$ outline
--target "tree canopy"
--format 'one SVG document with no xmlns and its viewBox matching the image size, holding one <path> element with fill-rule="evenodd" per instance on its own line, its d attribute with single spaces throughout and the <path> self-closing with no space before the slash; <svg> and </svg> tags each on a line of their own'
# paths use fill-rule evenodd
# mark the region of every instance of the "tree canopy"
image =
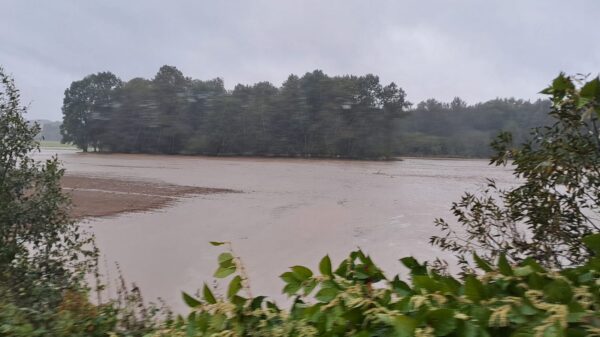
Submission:
<svg viewBox="0 0 600 337">
<path fill-rule="evenodd" d="M 73 142 L 85 151 L 89 146 L 105 151 L 182 154 L 303 156 L 362 158 L 389 158 L 394 154 L 393 141 L 394 122 L 409 106 L 404 91 L 394 83 L 382 85 L 376 75 L 329 77 L 318 69 L 301 77 L 291 75 L 279 89 L 266 81 L 251 85 L 238 85 L 231 91 L 226 90 L 221 79 L 202 81 L 186 77 L 175 67 L 163 66 L 152 80 L 136 78 L 122 84 L 114 75 L 107 73 L 94 74 L 73 83 L 65 93 L 64 105 L 63 142 Z"/>
<path fill-rule="evenodd" d="M 75 81 L 65 93 L 63 111 L 62 140 L 76 145 L 85 151 L 90 147 L 98 151 L 117 152 L 183 154 L 355 158 L 377 159 L 398 156 L 441 156 L 486 157 L 493 154 L 488 145 L 500 131 L 510 131 L 518 141 L 525 139 L 531 127 L 552 124 L 548 112 L 551 103 L 545 99 L 533 102 L 516 99 L 497 99 L 469 105 L 458 97 L 448 104 L 430 98 L 413 106 L 407 101 L 405 91 L 393 82 L 384 86 L 376 75 L 354 76 L 329 76 L 318 69 L 300 76 L 290 75 L 279 88 L 266 81 L 250 85 L 237 84 L 233 90 L 225 90 L 223 79 L 201 80 L 189 78 L 173 66 L 162 66 L 153 79 L 135 78 L 123 83 L 114 75 L 107 72 L 90 75 L 79 81 Z"/>
<path fill-rule="evenodd" d="M 560 75 L 542 93 L 551 96 L 552 107 L 549 114 L 554 122 L 549 126 L 534 128 L 524 141 L 516 142 L 511 133 L 501 133 L 491 145 L 495 152 L 490 164 L 513 166 L 513 173 L 520 184 L 510 188 L 499 188 L 492 179 L 482 195 L 466 193 L 452 208 L 462 227 L 459 231 L 441 218 L 435 222 L 444 235 L 432 237 L 431 242 L 443 249 L 455 252 L 464 264 L 469 253 L 478 252 L 490 260 L 504 253 L 514 263 L 531 257 L 547 267 L 560 267 L 580 264 L 587 259 L 592 252 L 580 243 L 583 237 L 600 231 L 598 216 L 600 209 L 600 135 L 598 127 L 600 116 L 600 81 L 598 77 L 590 79 Z"/>
<path fill-rule="evenodd" d="M 101 72 L 101 73 L 90 75 L 79 81 L 75 81 L 71 85 L 65 92 L 62 109 L 63 115 L 63 123 L 61 127 L 61 133 L 65 142 L 71 142 L 79 147 L 86 153 L 90 146 L 97 150 L 101 143 L 101 136 L 105 131 L 107 119 L 106 112 L 112 108 L 114 89 L 121 87 L 121 81 L 113 74 L 109 72 Z"/>
<path fill-rule="evenodd" d="M 90 240 L 68 216 L 69 199 L 61 190 L 60 181 L 64 171 L 55 157 L 43 163 L 36 162 L 30 155 L 39 148 L 34 138 L 40 130 L 37 124 L 31 125 L 22 117 L 26 110 L 20 104 L 19 93 L 12 81 L 0 67 L 0 79 L 2 87 L 0 91 L 0 285 L 0 306 L 7 298 L 12 303 L 29 308 L 35 317 L 36 310 L 42 311 L 56 307 L 61 303 L 63 294 L 66 290 L 80 290 L 82 278 L 88 270 L 90 258 L 95 252 L 88 244 Z M 34 320 L 44 321 L 45 317 L 39 317 Z"/>
</svg>

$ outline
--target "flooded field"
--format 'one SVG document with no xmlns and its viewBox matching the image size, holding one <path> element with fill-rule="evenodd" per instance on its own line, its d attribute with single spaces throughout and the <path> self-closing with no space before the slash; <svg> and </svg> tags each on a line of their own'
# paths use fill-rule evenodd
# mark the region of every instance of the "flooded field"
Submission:
<svg viewBox="0 0 600 337">
<path fill-rule="evenodd" d="M 281 301 L 282 282 L 277 277 L 291 265 L 304 264 L 316 269 L 319 258 L 328 253 L 336 264 L 352 249 L 360 247 L 373 256 L 388 273 L 401 271 L 398 258 L 411 255 L 421 258 L 430 258 L 440 253 L 428 244 L 428 238 L 436 232 L 432 221 L 439 216 L 451 219 L 449 207 L 465 191 L 477 191 L 484 183 L 486 177 L 495 178 L 501 184 L 512 184 L 514 180 L 507 169 L 487 166 L 487 160 L 452 160 L 410 159 L 394 162 L 237 158 L 217 158 L 170 156 L 83 154 L 72 150 L 46 149 L 37 157 L 43 159 L 56 152 L 70 174 L 106 179 L 147 181 L 153 183 L 236 190 L 242 193 L 201 194 L 183 197 L 163 208 L 141 213 L 130 213 L 84 220 L 83 225 L 92 227 L 107 265 L 119 263 L 127 280 L 138 283 L 147 299 L 162 297 L 176 310 L 183 309 L 180 298 L 180 290 L 194 292 L 205 281 L 210 283 L 216 266 L 216 256 L 223 250 L 210 245 L 208 241 L 231 241 L 237 254 L 242 257 L 250 276 L 253 293 L 270 295 Z M 108 273 L 112 279 L 114 270 Z"/>
</svg>

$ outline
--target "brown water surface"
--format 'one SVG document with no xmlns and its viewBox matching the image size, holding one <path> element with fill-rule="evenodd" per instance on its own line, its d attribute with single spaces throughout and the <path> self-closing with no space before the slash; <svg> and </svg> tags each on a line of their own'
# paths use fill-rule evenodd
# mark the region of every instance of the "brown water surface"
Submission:
<svg viewBox="0 0 600 337">
<path fill-rule="evenodd" d="M 452 218 L 448 208 L 465 191 L 476 191 L 483 186 L 486 177 L 495 178 L 501 184 L 512 184 L 514 180 L 506 168 L 489 167 L 486 160 L 456 160 L 410 159 L 394 162 L 240 158 L 220 158 L 110 154 L 84 154 L 69 150 L 43 150 L 38 156 L 41 160 L 56 152 L 70 173 L 110 178 L 144 180 L 172 184 L 237 190 L 243 193 L 210 194 L 181 199 L 169 207 L 145 213 L 122 214 L 114 217 L 86 220 L 83 224 L 91 227 L 108 264 L 118 261 L 127 279 L 138 283 L 147 299 L 162 297 L 177 310 L 183 309 L 180 298 L 180 290 L 194 292 L 205 281 L 210 282 L 216 265 L 216 257 L 223 249 L 209 245 L 208 241 L 232 241 L 237 254 L 241 255 L 249 273 L 254 294 L 267 294 L 282 302 L 280 274 L 292 265 L 303 264 L 316 269 L 319 259 L 328 253 L 336 264 L 351 250 L 361 246 L 390 274 L 402 271 L 397 258 L 412 255 L 422 259 L 441 255 L 427 243 L 434 231 L 433 220 L 438 217 Z"/>
</svg>

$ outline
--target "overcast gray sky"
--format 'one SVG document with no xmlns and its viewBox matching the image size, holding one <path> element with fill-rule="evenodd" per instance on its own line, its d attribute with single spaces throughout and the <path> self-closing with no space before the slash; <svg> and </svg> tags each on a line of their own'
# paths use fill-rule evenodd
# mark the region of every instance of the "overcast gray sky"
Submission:
<svg viewBox="0 0 600 337">
<path fill-rule="evenodd" d="M 186 76 L 202 79 L 222 77 L 227 88 L 264 80 L 280 85 L 290 73 L 301 74 L 318 68 L 331 75 L 374 73 L 385 82 L 394 81 L 406 90 L 410 101 L 415 102 L 432 97 L 448 102 L 456 95 L 471 103 L 498 97 L 538 98 L 537 92 L 559 72 L 597 74 L 600 70 L 600 1 L 535 1 L 513 0 L 489 1 L 348 1 L 285 1 L 281 0 L 263 1 L 104 1 L 58 0 L 50 1 L 0 0 L 0 64 L 14 76 L 26 103 L 30 103 L 29 118 L 59 120 L 64 90 L 73 82 L 91 73 L 109 70 L 124 80 L 139 77 L 151 78 L 162 64 L 176 65 Z"/>
</svg>

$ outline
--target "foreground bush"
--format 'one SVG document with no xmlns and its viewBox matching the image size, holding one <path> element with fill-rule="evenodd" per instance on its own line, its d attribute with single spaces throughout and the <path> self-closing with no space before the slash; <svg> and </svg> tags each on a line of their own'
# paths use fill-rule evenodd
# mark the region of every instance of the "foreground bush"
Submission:
<svg viewBox="0 0 600 337">
<path fill-rule="evenodd" d="M 600 130 L 600 78 L 590 80 L 567 77 L 562 74 L 543 93 L 551 95 L 552 107 L 550 115 L 556 121 L 551 127 L 536 129 L 524 144 L 513 148 L 510 135 L 502 133 L 492 146 L 497 152 L 492 164 L 506 164 L 510 158 L 515 166 L 514 173 L 522 182 L 519 186 L 505 190 L 497 188 L 492 180 L 483 196 L 467 195 L 452 208 L 463 231 L 457 231 L 443 220 L 436 221 L 443 234 L 432 238 L 432 244 L 456 254 L 464 272 L 460 280 L 443 273 L 443 264 L 438 263 L 432 268 L 409 257 L 401 260 L 412 271 L 410 284 L 401 281 L 398 276 L 388 279 L 363 251 L 355 251 L 334 270 L 327 256 L 319 264 L 320 276 L 305 267 L 297 266 L 280 276 L 286 283 L 283 292 L 295 298 L 290 310 L 283 310 L 263 297 L 252 297 L 239 259 L 230 252 L 221 254 L 216 277 L 223 278 L 240 271 L 231 279 L 226 296 L 217 299 L 206 285 L 201 301 L 184 293 L 184 300 L 192 309 L 190 315 L 155 336 L 365 336 L 540 336 L 600 336 L 600 257 L 600 234 L 596 216 L 600 208 Z M 246 289 L 245 298 L 237 294 Z M 497 260 L 494 268 L 487 262 Z M 472 269 L 474 263 L 479 271 Z"/>
<path fill-rule="evenodd" d="M 121 336 L 141 336 L 153 329 L 156 313 L 153 307 L 146 308 L 139 292 L 128 292 L 123 281 L 119 286 L 119 299 L 100 304 L 92 304 L 88 298 L 91 289 L 85 281 L 85 277 L 95 273 L 98 293 L 102 290 L 97 271 L 97 251 L 94 246 L 93 237 L 84 233 L 68 215 L 69 198 L 61 189 L 60 180 L 64 172 L 57 158 L 41 162 L 36 161 L 31 155 L 40 149 L 35 138 L 40 131 L 39 126 L 30 124 L 23 116 L 27 109 L 20 104 L 20 95 L 12 80 L 0 66 L 0 337 L 35 336 L 61 337 L 86 336 L 106 336 L 110 333 Z M 96 303 L 102 303 L 99 293 Z"/>
<path fill-rule="evenodd" d="M 507 187 L 498 186 L 492 179 L 483 192 L 475 194 L 467 193 L 451 208 L 460 226 L 439 219 L 435 223 L 441 233 L 431 238 L 431 243 L 444 250 L 454 253 L 464 268 L 468 269 L 469 257 L 474 251 L 489 259 L 495 259 L 501 254 L 505 254 L 509 261 L 516 263 L 530 257 L 546 267 L 557 268 L 582 264 L 591 252 L 580 243 L 583 237 L 600 231 L 600 122 L 600 79 L 561 74 L 541 93 L 549 95 L 552 105 L 549 114 L 553 121 L 551 126 L 533 129 L 529 137 L 521 144 L 513 144 L 511 133 L 501 133 L 491 146 L 496 152 L 491 161 L 493 165 L 511 165 L 519 185 Z"/>
<path fill-rule="evenodd" d="M 22 115 L 27 111 L 20 103 L 19 92 L 0 66 L 0 336 L 78 336 L 78 330 L 89 336 L 88 323 L 94 322 L 96 330 L 107 325 L 104 316 L 98 314 L 97 307 L 92 311 L 87 299 L 87 288 L 83 280 L 92 267 L 95 254 L 92 237 L 85 235 L 68 215 L 69 200 L 60 188 L 60 179 L 64 172 L 56 158 L 40 163 L 33 159 L 31 154 L 40 149 L 35 139 L 40 130 L 39 125 L 31 125 Z M 77 298 L 79 306 L 66 305 Z"/>
<path fill-rule="evenodd" d="M 530 258 L 512 267 L 502 255 L 494 267 L 478 257 L 474 257 L 482 274 L 471 274 L 460 280 L 432 271 L 412 258 L 405 258 L 400 261 L 410 270 L 411 279 L 410 284 L 403 281 L 397 275 L 388 279 L 363 251 L 355 251 L 334 270 L 328 256 L 321 260 L 318 274 L 303 266 L 295 266 L 280 276 L 286 284 L 283 292 L 295 298 L 290 309 L 284 310 L 262 296 L 252 297 L 247 286 L 247 280 L 239 259 L 229 252 L 220 255 L 216 277 L 231 277 L 226 295 L 218 298 L 205 284 L 201 300 L 184 293 L 183 298 L 191 308 L 188 318 L 180 318 L 169 327 L 154 334 L 154 336 L 412 336 L 544 336 L 600 336 L 600 234 L 585 237 L 586 246 L 596 253 L 583 266 L 555 271 L 545 269 Z M 246 296 L 239 295 L 245 290 Z"/>
</svg>

